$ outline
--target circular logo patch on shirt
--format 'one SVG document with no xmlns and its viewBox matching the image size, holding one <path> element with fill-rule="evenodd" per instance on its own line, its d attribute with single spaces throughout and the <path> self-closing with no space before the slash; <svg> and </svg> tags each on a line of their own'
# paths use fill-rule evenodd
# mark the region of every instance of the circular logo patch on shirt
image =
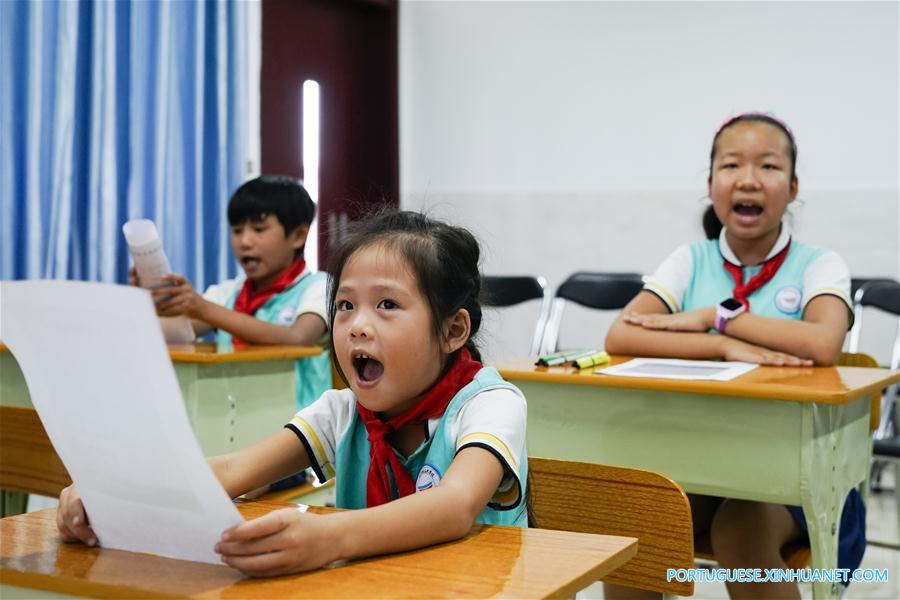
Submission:
<svg viewBox="0 0 900 600">
<path fill-rule="evenodd" d="M 788 314 L 793 314 L 799 311 L 802 297 L 801 290 L 795 286 L 785 286 L 778 290 L 775 296 L 775 306 L 782 312 Z"/>
<path fill-rule="evenodd" d="M 276 320 L 277 324 L 284 326 L 289 326 L 293 323 L 294 319 L 294 310 L 290 308 L 286 308 L 279 313 Z"/>
<path fill-rule="evenodd" d="M 441 479 L 441 475 L 438 469 L 434 466 L 426 463 L 419 472 L 416 482 L 416 491 L 418 492 L 427 490 L 438 485 Z"/>
</svg>

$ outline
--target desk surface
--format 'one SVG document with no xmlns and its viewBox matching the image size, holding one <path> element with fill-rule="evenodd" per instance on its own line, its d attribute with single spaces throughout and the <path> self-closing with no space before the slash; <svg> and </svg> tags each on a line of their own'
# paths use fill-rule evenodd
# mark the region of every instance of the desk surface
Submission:
<svg viewBox="0 0 900 600">
<path fill-rule="evenodd" d="M 0 584 L 71 594 L 107 597 L 277 598 L 290 596 L 339 597 L 475 597 L 504 596 L 520 598 L 570 596 L 628 561 L 637 551 L 637 539 L 631 538 L 495 526 L 475 526 L 464 539 L 410 552 L 372 558 L 294 576 L 252 580 L 223 565 L 212 565 L 59 542 L 55 524 L 55 508 L 3 519 L 0 523 Z M 237 505 L 244 517 L 251 518 L 288 505 L 268 502 L 251 502 Z M 320 512 L 329 510 L 310 507 L 311 511 Z"/>
<path fill-rule="evenodd" d="M 615 376 L 594 374 L 594 369 L 579 370 L 573 367 L 539 367 L 534 365 L 534 358 L 500 362 L 497 367 L 504 379 L 514 382 L 518 380 L 552 383 L 566 383 L 604 387 L 760 398 L 785 401 L 842 404 L 876 392 L 900 380 L 900 371 L 853 367 L 776 367 L 760 366 L 730 381 L 682 380 Z M 618 364 L 631 359 L 631 357 L 614 356 L 611 364 Z"/>
<path fill-rule="evenodd" d="M 213 364 L 235 362 L 251 362 L 281 360 L 291 360 L 321 355 L 324 349 L 317 346 L 248 346 L 228 351 L 219 351 L 214 343 L 195 343 L 195 344 L 173 345 L 168 346 L 169 353 L 173 363 Z M 0 352 L 10 352 L 5 344 L 0 343 Z"/>
</svg>

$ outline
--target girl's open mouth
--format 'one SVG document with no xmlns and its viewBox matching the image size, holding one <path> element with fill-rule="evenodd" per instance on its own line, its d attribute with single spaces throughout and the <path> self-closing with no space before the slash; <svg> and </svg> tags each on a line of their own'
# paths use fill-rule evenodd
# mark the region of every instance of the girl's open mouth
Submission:
<svg viewBox="0 0 900 600">
<path fill-rule="evenodd" d="M 733 207 L 734 212 L 743 217 L 754 217 L 759 216 L 763 212 L 763 208 L 758 205 L 750 203 L 739 203 Z"/>
<path fill-rule="evenodd" d="M 382 377 L 384 371 L 384 367 L 382 363 L 366 354 L 361 354 L 354 357 L 352 361 L 354 369 L 357 375 L 357 379 L 362 383 L 373 383 Z"/>
</svg>

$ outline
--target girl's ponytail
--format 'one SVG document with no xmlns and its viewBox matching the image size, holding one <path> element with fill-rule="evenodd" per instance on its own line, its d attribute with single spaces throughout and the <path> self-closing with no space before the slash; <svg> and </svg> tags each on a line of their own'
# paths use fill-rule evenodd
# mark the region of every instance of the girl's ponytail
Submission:
<svg viewBox="0 0 900 600">
<path fill-rule="evenodd" d="M 702 219 L 702 225 L 707 239 L 713 240 L 718 238 L 723 227 L 723 225 L 715 213 L 713 205 L 708 205 L 704 213 Z"/>
<path fill-rule="evenodd" d="M 471 328 L 471 335 L 463 346 L 468 349 L 471 354 L 473 359 L 480 362 L 482 360 L 480 352 L 475 342 L 475 337 L 480 328 L 482 317 L 482 308 L 479 301 L 480 289 L 480 280 L 476 280 L 477 284 L 462 307 L 467 310 L 470 316 Z"/>
</svg>

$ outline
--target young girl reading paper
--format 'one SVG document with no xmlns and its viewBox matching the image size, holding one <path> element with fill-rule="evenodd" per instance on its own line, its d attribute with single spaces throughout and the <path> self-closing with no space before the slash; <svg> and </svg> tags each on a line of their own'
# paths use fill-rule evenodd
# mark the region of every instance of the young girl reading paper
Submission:
<svg viewBox="0 0 900 600">
<path fill-rule="evenodd" d="M 321 516 L 290 509 L 280 510 L 224 531 L 216 548 L 225 563 L 255 577 L 311 570 L 334 561 L 411 549 L 463 537 L 475 522 L 526 526 L 527 455 L 525 448 L 526 403 L 519 390 L 502 380 L 495 369 L 482 367 L 473 340 L 481 321 L 478 243 L 467 231 L 409 212 L 385 214 L 363 223 L 338 250 L 333 262 L 329 307 L 334 355 L 350 389 L 329 391 L 295 416 L 284 430 L 242 451 L 209 459 L 226 492 L 235 497 L 311 465 L 322 480 L 336 476 L 337 507 L 354 509 Z M 71 486 L 62 492 L 57 524 L 64 540 L 98 544 L 76 490 Z"/>
</svg>

